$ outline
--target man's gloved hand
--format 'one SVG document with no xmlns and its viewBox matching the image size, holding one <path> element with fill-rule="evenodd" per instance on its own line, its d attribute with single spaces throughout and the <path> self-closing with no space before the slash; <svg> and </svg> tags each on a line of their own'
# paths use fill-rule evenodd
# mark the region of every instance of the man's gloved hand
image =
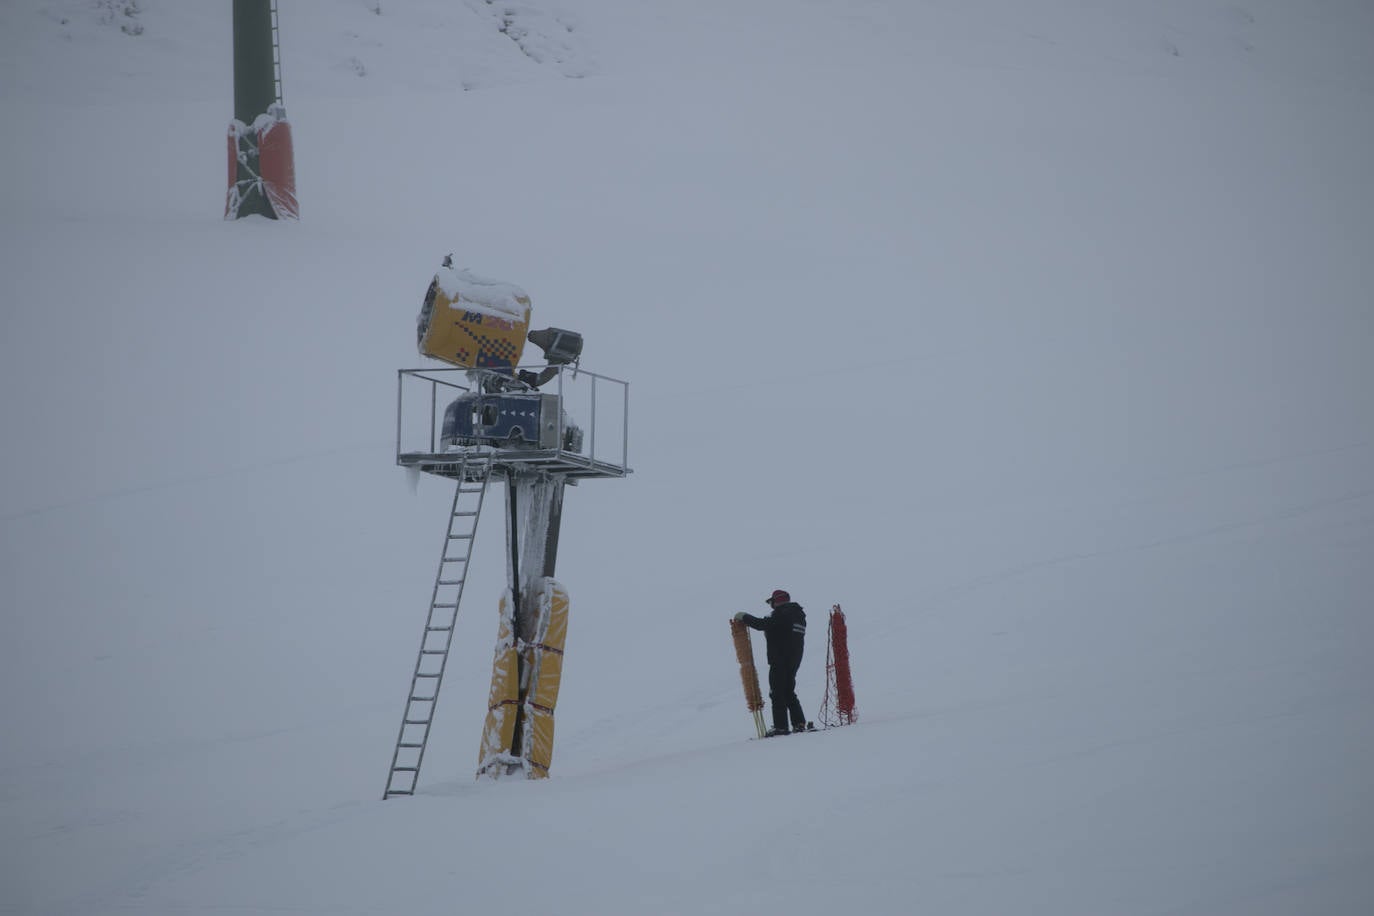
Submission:
<svg viewBox="0 0 1374 916">
<path fill-rule="evenodd" d="M 736 622 L 741 622 L 745 616 L 745 612 L 740 611 L 734 614 L 732 619 Z"/>
</svg>

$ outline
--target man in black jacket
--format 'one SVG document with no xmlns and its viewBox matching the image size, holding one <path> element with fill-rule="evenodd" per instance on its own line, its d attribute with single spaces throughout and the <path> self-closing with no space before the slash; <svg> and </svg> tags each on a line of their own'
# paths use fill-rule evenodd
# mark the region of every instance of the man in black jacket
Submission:
<svg viewBox="0 0 1374 916">
<path fill-rule="evenodd" d="M 789 715 L 792 733 L 813 729 L 808 724 L 796 693 L 796 675 L 803 656 L 806 622 L 803 608 L 791 600 L 789 593 L 779 588 L 765 601 L 773 611 L 763 619 L 740 611 L 734 618 L 753 629 L 762 630 L 766 638 L 767 659 L 769 666 L 769 688 L 774 728 L 768 732 L 768 736 L 789 734 Z"/>
</svg>

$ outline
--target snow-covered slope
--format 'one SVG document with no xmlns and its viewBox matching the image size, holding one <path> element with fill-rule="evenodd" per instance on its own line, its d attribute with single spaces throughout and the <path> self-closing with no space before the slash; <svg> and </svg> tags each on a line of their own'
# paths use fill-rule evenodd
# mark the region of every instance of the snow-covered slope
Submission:
<svg viewBox="0 0 1374 916">
<path fill-rule="evenodd" d="M 284 98 L 296 132 L 301 223 L 223 222 L 224 134 L 232 110 L 229 4 L 23 0 L 0 6 L 0 209 L 0 321 L 0 913 L 736 913 L 1357 914 L 1374 907 L 1374 687 L 1368 659 L 1374 640 L 1374 182 L 1374 14 L 1365 2 L 784 1 L 283 2 Z M 419 798 L 378 802 L 443 534 L 448 485 L 424 478 L 413 494 L 393 460 L 395 369 L 416 365 L 413 318 L 440 257 L 528 290 L 536 323 L 583 331 L 586 367 L 631 381 L 631 479 L 589 482 L 568 493 L 559 571 L 574 599 L 552 779 L 542 783 L 472 781 L 503 572 L 500 516 L 485 518 Z M 847 610 L 861 724 L 804 738 L 752 743 L 725 620 L 782 586 L 807 607 L 813 626 L 799 691 L 810 715 L 821 701 L 826 610 Z"/>
</svg>

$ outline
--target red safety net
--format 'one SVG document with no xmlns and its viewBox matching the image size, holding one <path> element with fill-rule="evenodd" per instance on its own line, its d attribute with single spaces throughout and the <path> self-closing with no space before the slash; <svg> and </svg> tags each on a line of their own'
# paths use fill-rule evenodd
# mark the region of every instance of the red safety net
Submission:
<svg viewBox="0 0 1374 916">
<path fill-rule="evenodd" d="M 822 723 L 828 727 L 851 724 L 857 721 L 857 717 L 847 641 L 846 617 L 837 603 L 830 613 L 826 665 L 826 691 L 819 717 Z"/>
</svg>

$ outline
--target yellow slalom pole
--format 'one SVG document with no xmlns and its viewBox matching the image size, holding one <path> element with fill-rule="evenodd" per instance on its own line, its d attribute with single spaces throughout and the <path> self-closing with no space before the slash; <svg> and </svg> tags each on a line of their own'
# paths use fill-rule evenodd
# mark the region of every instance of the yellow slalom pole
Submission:
<svg viewBox="0 0 1374 916">
<path fill-rule="evenodd" d="M 762 711 L 764 704 L 760 688 L 748 629 L 743 623 L 732 619 L 730 623 L 732 636 L 739 664 L 741 679 L 748 708 L 753 714 L 759 738 L 766 736 L 766 728 Z"/>
</svg>

